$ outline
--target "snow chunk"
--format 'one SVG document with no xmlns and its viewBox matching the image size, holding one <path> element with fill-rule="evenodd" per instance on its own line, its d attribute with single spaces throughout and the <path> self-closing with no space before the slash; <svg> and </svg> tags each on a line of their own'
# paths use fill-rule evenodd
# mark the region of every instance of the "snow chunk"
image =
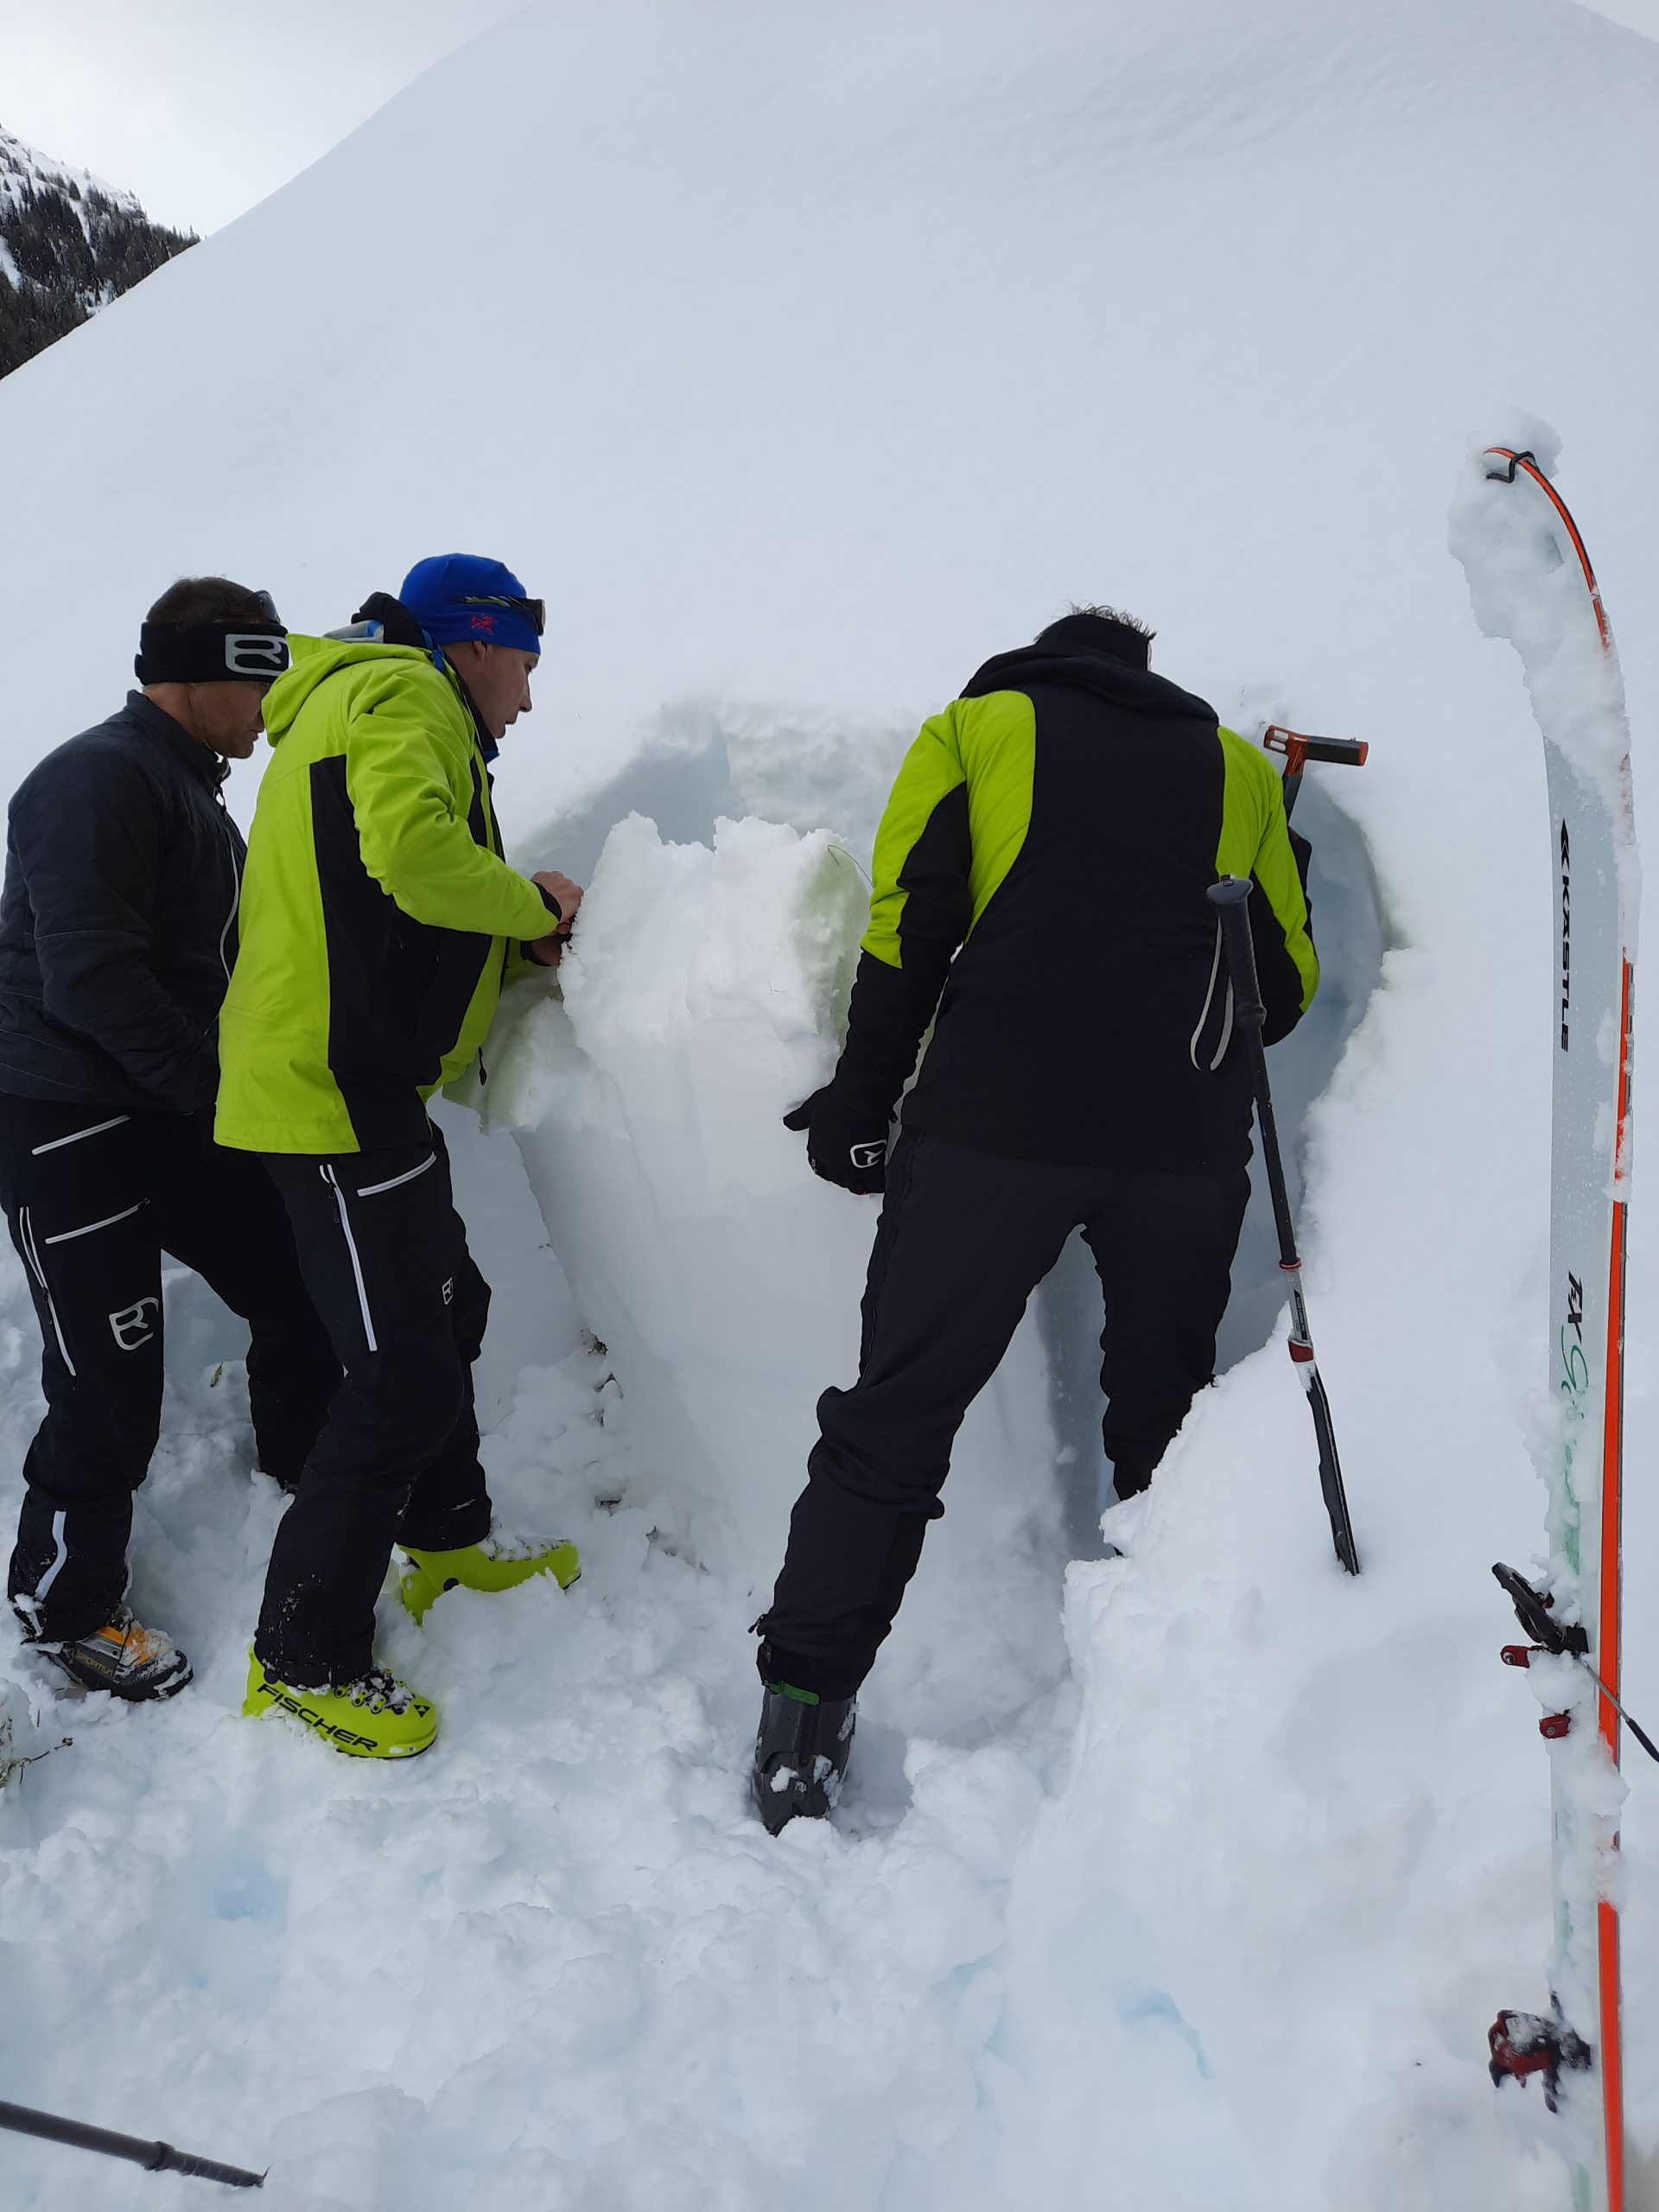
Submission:
<svg viewBox="0 0 1659 2212">
<path fill-rule="evenodd" d="M 639 1459 L 682 1480 L 717 1509 L 694 1513 L 691 1540 L 699 1557 L 777 1564 L 789 1505 L 798 1488 L 830 1345 L 854 1366 L 858 1300 L 876 1209 L 814 1181 L 780 1117 L 830 1074 L 866 902 L 860 871 L 833 837 L 755 820 L 719 822 L 713 846 L 664 843 L 653 823 L 634 814 L 608 837 L 561 975 L 563 1001 L 534 980 L 508 995 L 490 1052 L 489 1116 L 518 1132 L 528 1171 L 581 1307 L 624 1374 L 626 1417 Z"/>
</svg>

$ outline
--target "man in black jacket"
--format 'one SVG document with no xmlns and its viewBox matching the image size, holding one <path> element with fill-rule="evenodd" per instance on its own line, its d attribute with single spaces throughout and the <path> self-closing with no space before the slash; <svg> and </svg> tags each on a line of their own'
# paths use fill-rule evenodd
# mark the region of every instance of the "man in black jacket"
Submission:
<svg viewBox="0 0 1659 2212">
<path fill-rule="evenodd" d="M 0 1203 L 27 1272 L 42 1332 L 46 1415 L 24 1461 L 25 1491 L 7 1589 L 28 1640 L 81 1685 L 135 1700 L 171 1696 L 191 1679 L 189 1662 L 164 1634 L 140 1624 L 124 1603 L 132 1502 L 159 1436 L 163 1376 L 161 1262 L 164 1253 L 197 1271 L 251 1329 L 249 1393 L 260 1465 L 285 1486 L 296 1481 L 340 1377 L 332 1348 L 303 1287 L 284 1207 L 257 1160 L 215 1147 L 216 1024 L 237 950 L 237 913 L 245 849 L 219 793 L 230 761 L 251 753 L 269 683 L 288 664 L 286 633 L 267 594 L 212 576 L 177 582 L 149 611 L 136 667 L 142 686 L 114 716 L 55 748 L 26 778 L 12 798 L 0 921 Z"/>
<path fill-rule="evenodd" d="M 1251 1095 L 1208 887 L 1229 874 L 1252 880 L 1250 912 L 1272 1041 L 1295 1025 L 1318 986 L 1306 895 L 1306 846 L 1288 831 L 1279 777 L 1259 750 L 1219 726 L 1213 709 L 1147 669 L 1149 632 L 1109 609 L 1076 609 L 1027 646 L 986 663 L 952 705 L 925 725 L 899 773 L 876 842 L 871 918 L 853 990 L 846 1046 L 832 1082 L 790 1116 L 817 1173 L 854 1192 L 886 1192 L 866 1288 L 858 1382 L 819 1400 L 820 1430 L 763 1634 L 759 1665 L 766 1688 L 753 1785 L 766 1827 L 828 1811 L 846 1763 L 856 1696 L 914 1572 L 966 1408 L 996 1369 L 1034 1287 L 1080 1226 L 1105 1291 L 1103 1438 L 1120 1497 L 1143 1489 L 1211 1370 L 1248 1189 Z M 937 1027 L 889 1158 L 888 1124 L 937 1008 Z"/>
</svg>

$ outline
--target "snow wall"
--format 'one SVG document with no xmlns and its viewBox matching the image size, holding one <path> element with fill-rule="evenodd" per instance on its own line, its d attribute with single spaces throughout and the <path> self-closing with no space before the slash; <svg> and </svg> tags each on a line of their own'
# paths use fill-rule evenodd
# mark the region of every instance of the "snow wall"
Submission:
<svg viewBox="0 0 1659 2212">
<path fill-rule="evenodd" d="M 749 1574 L 759 1607 L 769 1589 L 811 1440 L 818 1389 L 856 1371 L 858 1306 L 878 1203 L 850 1200 L 802 1175 L 800 1139 L 782 1130 L 780 1117 L 832 1071 L 867 910 L 877 762 L 899 760 L 903 745 L 747 732 L 731 741 L 712 721 L 659 738 L 563 832 L 553 858 L 591 881 L 581 931 L 555 987 L 531 978 L 511 994 L 485 1057 L 489 1077 L 473 1096 L 488 1126 L 514 1130 L 550 1237 L 588 1322 L 615 1359 L 640 1460 L 699 1498 L 693 1548 L 707 1562 Z M 969 1536 L 953 1545 L 951 1586 L 966 1598 L 1043 1529 L 1049 1541 L 1092 1554 L 1107 1473 L 1099 1440 L 1099 1286 L 1079 1236 L 1041 1292 L 1001 1371 L 969 1420 L 953 1465 L 950 1505 L 962 1502 Z M 1300 818 L 1317 836 L 1310 888 L 1321 929 L 1325 976 L 1316 1013 L 1274 1063 L 1290 1174 L 1300 1192 L 1298 1130 L 1308 1104 L 1324 1090 L 1380 976 L 1386 933 L 1364 842 L 1317 784 L 1306 793 Z M 1255 1192 L 1217 1362 L 1224 1370 L 1268 1338 L 1284 1302 L 1265 1188 Z M 852 842 L 812 823 L 839 804 Z M 716 810 L 748 804 L 774 817 L 733 818 Z M 593 825 L 616 822 L 594 863 Z M 653 811 L 670 818 L 679 836 L 667 842 Z"/>
<path fill-rule="evenodd" d="M 1484 2033 L 1498 2004 L 1541 2002 L 1548 1918 L 1546 1771 L 1487 1567 L 1541 1549 L 1542 1501 L 1525 1446 L 1541 1372 L 1550 901 L 1540 751 L 1513 658 L 1480 639 L 1444 531 L 1460 458 L 1529 404 L 1566 434 L 1561 483 L 1588 535 L 1621 644 L 1643 793 L 1659 664 L 1650 505 L 1659 54 L 1562 0 L 1007 4 L 546 0 L 433 72 L 316 167 L 0 388 L 0 782 L 119 696 L 137 613 L 174 573 L 218 567 L 269 586 L 296 626 L 326 627 L 433 550 L 499 551 L 556 610 L 533 719 L 512 734 L 497 790 L 523 864 L 571 855 L 596 886 L 559 1008 L 510 1007 L 496 1131 L 457 1143 L 457 1180 L 496 1299 L 481 1394 L 498 1498 L 582 1541 L 582 1586 L 384 1621 L 385 1649 L 442 1700 L 445 1736 L 414 1772 L 376 1778 L 235 1718 L 276 1501 L 251 1479 L 235 1333 L 188 1278 L 168 1284 L 172 1395 L 135 1543 L 135 1593 L 190 1645 L 197 1685 L 162 1714 L 62 1710 L 10 1642 L 0 1670 L 55 1742 L 0 1805 L 0 2066 L 11 2096 L 272 2164 L 270 2201 L 317 2212 L 800 2207 L 843 2212 L 1556 2207 L 1563 2176 L 1536 2101 L 1490 2093 Z M 849 1371 L 869 1210 L 816 1185 L 774 1118 L 829 1065 L 852 892 L 821 830 L 859 852 L 899 747 L 980 660 L 1096 594 L 1157 624 L 1156 663 L 1227 716 L 1370 737 L 1371 766 L 1325 788 L 1372 857 L 1380 899 L 1307 791 L 1303 816 L 1351 908 L 1355 1030 L 1304 1117 L 1303 1240 L 1367 1573 L 1340 1577 L 1319 1515 L 1305 1408 L 1271 1343 L 1203 1398 L 1149 1499 L 1113 1517 L 1120 1558 L 1087 1558 L 1088 1391 L 1054 1398 L 1055 1345 L 1086 1376 L 1084 1301 L 1060 1281 L 984 1405 L 860 1727 L 858 1776 L 836 1827 L 766 1842 L 741 1800 L 754 1688 L 744 1631 L 823 1383 Z M 1625 1840 L 1631 2131 L 1638 2163 L 1659 2147 L 1659 1955 L 1650 1795 L 1633 1776 Z M 0 1273 L 4 1497 L 36 1414 L 33 1319 L 10 1262 Z M 1653 1255 L 1637 1182 L 1627 1414 L 1633 1467 L 1653 1461 Z M 1659 1705 L 1659 1631 L 1635 1586 L 1659 1539 L 1651 1486 L 1631 1483 L 1630 1702 Z M 86 2174 L 29 2145 L 6 2169 L 26 2212 L 84 2202 Z M 84 2066 L 88 1990 L 124 2027 Z"/>
</svg>

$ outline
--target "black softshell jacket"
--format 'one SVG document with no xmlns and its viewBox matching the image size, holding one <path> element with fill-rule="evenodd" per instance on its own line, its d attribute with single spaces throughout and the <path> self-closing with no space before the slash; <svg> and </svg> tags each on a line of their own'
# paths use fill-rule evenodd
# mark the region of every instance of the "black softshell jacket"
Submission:
<svg viewBox="0 0 1659 2212">
<path fill-rule="evenodd" d="M 150 1107 L 190 1113 L 212 1104 L 219 1078 L 214 1032 L 237 947 L 236 913 L 245 848 L 219 795 L 225 764 L 137 690 L 117 715 L 58 747 L 26 777 L 10 803 L 3 892 L 0 892 L 0 1090 L 14 1095 L 126 1110 Z"/>
<path fill-rule="evenodd" d="M 1251 880 L 1250 914 L 1271 1043 L 1294 1027 L 1318 985 L 1306 895 L 1306 845 L 1287 830 L 1279 775 L 1260 750 L 1218 726 L 1213 708 L 1145 669 L 1068 639 L 1001 655 L 981 668 L 953 705 L 926 725 L 899 772 L 876 842 L 872 918 L 855 979 L 837 1085 L 879 1127 L 913 1066 L 923 1033 L 938 1011 L 937 1028 L 902 1114 L 905 1123 L 1004 1157 L 1178 1172 L 1230 1172 L 1249 1159 L 1251 1093 L 1208 887 L 1226 873 Z"/>
</svg>

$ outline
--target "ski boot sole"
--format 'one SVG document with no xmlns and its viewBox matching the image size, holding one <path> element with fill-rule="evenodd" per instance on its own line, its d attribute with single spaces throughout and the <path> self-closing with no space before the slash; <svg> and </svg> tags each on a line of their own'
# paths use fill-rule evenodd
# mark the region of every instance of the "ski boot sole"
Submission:
<svg viewBox="0 0 1659 2212">
<path fill-rule="evenodd" d="M 107 1694 L 124 1703 L 168 1702 L 194 1681 L 194 1667 L 183 1653 L 177 1654 L 177 1665 L 161 1675 L 143 1683 L 124 1685 L 97 1675 L 95 1671 L 81 1672 L 62 1646 L 26 1642 L 25 1646 L 84 1694 Z"/>
</svg>

